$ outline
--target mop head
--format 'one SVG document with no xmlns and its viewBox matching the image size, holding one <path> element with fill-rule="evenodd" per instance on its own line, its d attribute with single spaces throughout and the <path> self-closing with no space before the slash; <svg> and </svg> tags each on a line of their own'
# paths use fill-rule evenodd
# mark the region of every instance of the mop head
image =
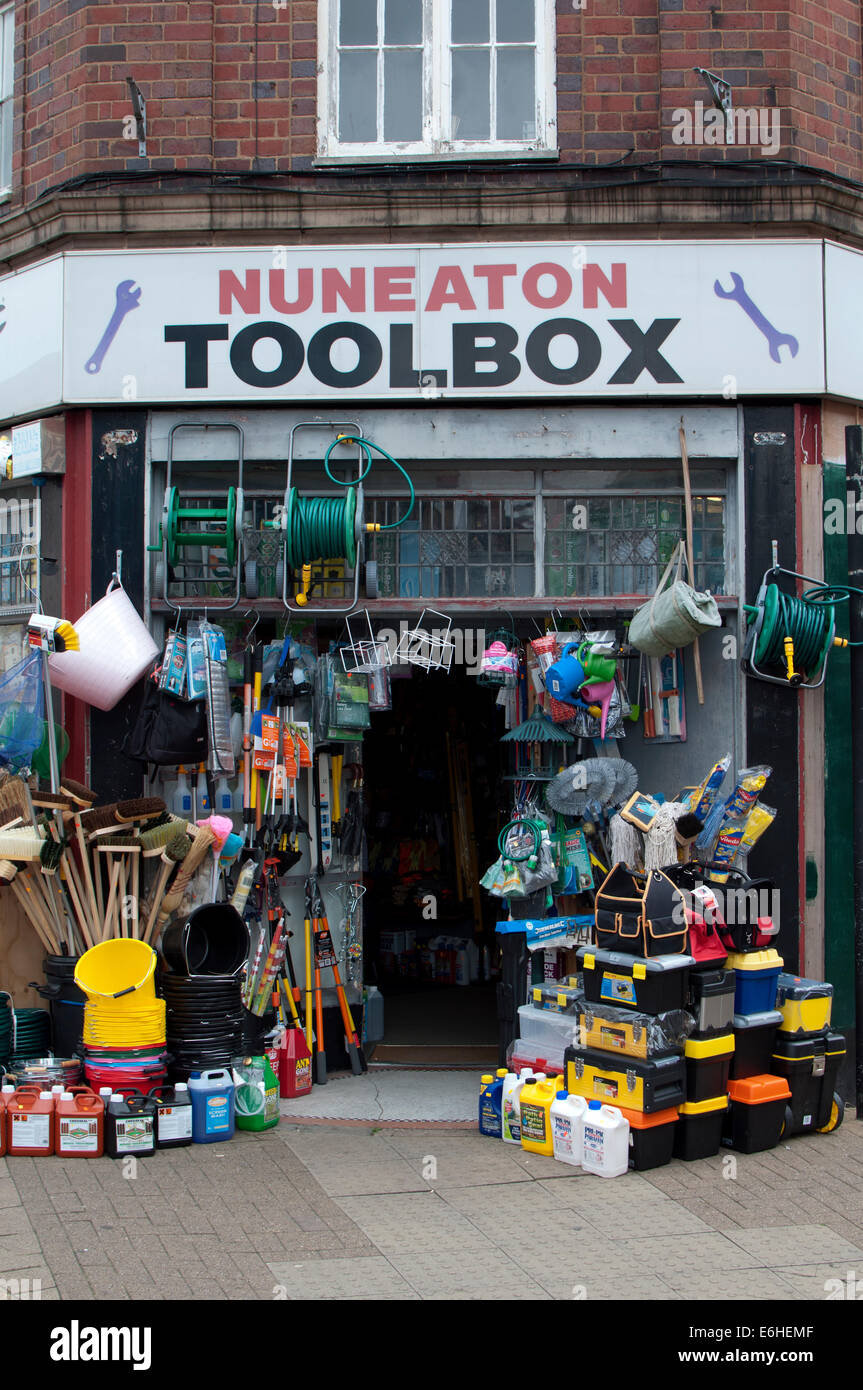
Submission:
<svg viewBox="0 0 863 1390">
<path fill-rule="evenodd" d="M 622 863 L 634 870 L 641 869 L 643 862 L 643 848 L 641 836 L 632 824 L 624 820 L 617 812 L 609 821 L 609 831 L 610 837 L 609 846 L 610 856 L 613 863 Z"/>
<path fill-rule="evenodd" d="M 684 810 L 683 803 L 668 802 L 661 805 L 644 837 L 645 848 L 644 861 L 645 871 L 660 869 L 678 862 L 677 855 L 676 822 Z"/>
</svg>

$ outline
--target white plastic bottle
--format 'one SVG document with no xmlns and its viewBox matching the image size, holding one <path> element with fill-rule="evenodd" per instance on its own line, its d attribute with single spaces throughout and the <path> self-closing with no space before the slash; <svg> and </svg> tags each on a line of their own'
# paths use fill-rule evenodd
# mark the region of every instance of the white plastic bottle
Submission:
<svg viewBox="0 0 863 1390">
<path fill-rule="evenodd" d="M 502 1137 L 505 1142 L 521 1145 L 521 1135 L 519 1097 L 525 1080 L 534 1074 L 531 1068 L 525 1067 L 517 1074 L 513 1072 L 508 1073 L 503 1083 L 502 1096 Z"/>
<path fill-rule="evenodd" d="M 553 1150 L 553 1157 L 559 1161 L 575 1166 L 581 1166 L 583 1151 L 583 1127 L 584 1117 L 587 1111 L 587 1101 L 581 1096 L 570 1093 L 563 1089 L 558 1091 L 550 1110 Z"/>
<path fill-rule="evenodd" d="M 583 1146 L 582 1165 L 583 1171 L 603 1177 L 617 1177 L 627 1172 L 629 1163 L 629 1123 L 618 1110 L 597 1100 L 590 1100 L 581 1125 Z"/>
</svg>

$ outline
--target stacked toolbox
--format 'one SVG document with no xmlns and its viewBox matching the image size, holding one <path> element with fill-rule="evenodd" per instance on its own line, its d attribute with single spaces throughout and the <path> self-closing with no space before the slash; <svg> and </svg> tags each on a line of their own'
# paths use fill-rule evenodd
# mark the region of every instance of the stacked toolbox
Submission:
<svg viewBox="0 0 863 1390">
<path fill-rule="evenodd" d="M 778 984 L 778 1006 L 780 1022 L 775 1035 L 771 1069 L 774 1075 L 784 1078 L 791 1092 L 784 1118 L 783 1137 L 812 1131 L 829 1132 L 838 1127 L 844 1112 L 844 1102 L 835 1090 L 838 1072 L 846 1053 L 845 1041 L 842 1035 L 831 1030 L 832 986 L 826 983 L 780 973 Z"/>
<path fill-rule="evenodd" d="M 675 1155 L 687 1161 L 714 1155 L 719 1151 L 728 1102 L 727 1085 L 735 1047 L 733 1028 L 735 985 L 734 970 L 711 968 L 691 971 L 689 980 L 688 1006 L 695 1025 L 685 1046 L 686 1098 L 681 1107 L 675 1142 Z"/>
<path fill-rule="evenodd" d="M 567 1090 L 618 1107 L 630 1124 L 630 1166 L 638 1170 L 653 1168 L 671 1161 L 678 1108 L 684 1097 L 685 1073 L 683 1046 L 692 1022 L 683 1010 L 691 957 L 674 955 L 644 958 L 595 947 L 584 947 L 578 953 L 579 968 L 583 972 L 584 998 L 576 1010 L 577 1027 L 575 1040 L 565 1053 Z"/>
</svg>

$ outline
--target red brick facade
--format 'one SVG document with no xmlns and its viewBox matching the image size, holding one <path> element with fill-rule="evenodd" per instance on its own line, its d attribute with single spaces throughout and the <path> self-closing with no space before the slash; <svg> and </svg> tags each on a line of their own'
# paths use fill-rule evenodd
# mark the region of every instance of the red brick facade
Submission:
<svg viewBox="0 0 863 1390">
<path fill-rule="evenodd" d="M 109 170 L 303 171 L 311 169 L 315 151 L 317 0 L 291 0 L 281 9 L 268 0 L 229 3 L 68 0 L 19 0 L 16 5 L 14 203 L 26 202 L 74 176 Z M 673 111 L 710 98 L 693 67 L 711 68 L 732 82 L 737 107 L 779 108 L 781 144 L 776 156 L 855 180 L 863 179 L 863 100 L 860 5 L 843 0 L 585 0 L 585 9 L 557 0 L 559 148 L 562 162 L 593 164 L 687 158 L 727 159 L 759 157 L 759 149 L 679 145 L 672 141 Z M 125 76 L 132 75 L 147 99 L 148 157 L 139 159 L 135 142 L 123 137 L 124 119 L 132 113 Z"/>
</svg>

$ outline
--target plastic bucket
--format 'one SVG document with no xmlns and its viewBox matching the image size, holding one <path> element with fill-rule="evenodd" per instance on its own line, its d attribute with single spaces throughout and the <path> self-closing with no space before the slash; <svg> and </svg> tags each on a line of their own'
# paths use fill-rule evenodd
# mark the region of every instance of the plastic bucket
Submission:
<svg viewBox="0 0 863 1390">
<path fill-rule="evenodd" d="M 141 941 L 133 939 L 116 939 L 97 944 L 80 957 L 75 968 L 74 981 L 91 1002 L 116 1012 L 139 1009 L 149 1001 L 155 1000 L 155 980 L 156 954 L 150 946 Z"/>
<path fill-rule="evenodd" d="M 31 986 L 50 1004 L 54 1054 L 63 1057 L 71 1057 L 81 1040 L 85 997 L 75 982 L 74 975 L 78 957 L 49 955 L 42 960 L 46 983 L 31 982 Z"/>
<path fill-rule="evenodd" d="M 248 954 L 249 944 L 248 930 L 238 911 L 229 904 L 206 904 L 194 910 L 184 922 L 170 924 L 162 934 L 161 949 L 164 960 L 176 974 L 184 976 L 211 976 L 232 977 L 241 970 Z"/>
<path fill-rule="evenodd" d="M 74 625 L 79 641 L 79 650 L 49 655 L 49 665 L 52 681 L 60 689 L 103 711 L 111 710 L 142 676 L 157 656 L 158 648 L 151 634 L 118 580 L 112 579 L 105 596 L 83 614 Z"/>
</svg>

